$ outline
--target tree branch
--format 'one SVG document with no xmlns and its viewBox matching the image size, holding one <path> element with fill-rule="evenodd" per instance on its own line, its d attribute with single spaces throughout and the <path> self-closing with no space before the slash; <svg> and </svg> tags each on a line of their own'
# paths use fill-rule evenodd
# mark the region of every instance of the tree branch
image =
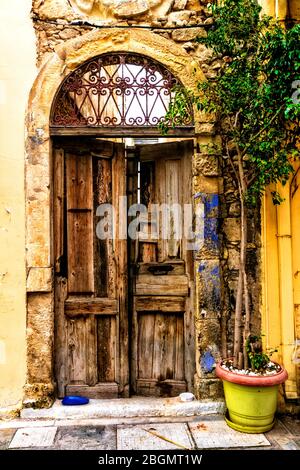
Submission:
<svg viewBox="0 0 300 470">
<path fill-rule="evenodd" d="M 268 123 L 259 131 L 251 138 L 243 151 L 244 153 L 247 147 L 248 149 L 249 147 L 249 145 L 261 135 L 272 123 L 284 107 L 284 105 L 283 105 L 279 107 L 277 111 L 272 117 Z"/>
</svg>

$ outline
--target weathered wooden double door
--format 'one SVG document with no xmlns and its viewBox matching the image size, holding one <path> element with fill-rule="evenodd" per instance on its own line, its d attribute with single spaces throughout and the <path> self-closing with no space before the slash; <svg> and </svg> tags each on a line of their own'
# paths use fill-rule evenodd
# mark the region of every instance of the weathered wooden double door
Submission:
<svg viewBox="0 0 300 470">
<path fill-rule="evenodd" d="M 54 142 L 53 177 L 53 226 L 55 281 L 55 372 L 58 396 L 79 394 L 95 398 L 128 396 L 132 394 L 155 396 L 172 396 L 191 388 L 194 373 L 193 294 L 193 279 L 192 252 L 187 250 L 185 235 L 179 237 L 174 231 L 174 216 L 169 219 L 169 238 L 162 237 L 160 212 L 151 212 L 153 233 L 148 230 L 149 224 L 145 213 L 141 214 L 135 239 L 127 238 L 127 227 L 133 217 L 128 207 L 134 203 L 142 203 L 149 209 L 164 204 L 190 204 L 191 195 L 191 165 L 192 143 L 188 141 L 167 144 L 139 146 L 126 152 L 123 144 L 97 139 L 75 138 L 71 140 L 63 139 Z M 107 236 L 99 237 L 99 222 Z M 184 216 L 182 212 L 179 216 L 182 226 Z M 102 204 L 112 204 L 113 216 L 109 207 Z"/>
</svg>

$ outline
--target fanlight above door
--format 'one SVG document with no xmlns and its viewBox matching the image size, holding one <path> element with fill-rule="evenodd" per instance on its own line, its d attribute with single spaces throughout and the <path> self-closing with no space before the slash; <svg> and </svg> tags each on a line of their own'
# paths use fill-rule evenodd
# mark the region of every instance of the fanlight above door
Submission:
<svg viewBox="0 0 300 470">
<path fill-rule="evenodd" d="M 119 129 L 121 134 L 139 128 L 146 130 L 159 134 L 158 125 L 164 119 L 171 100 L 174 96 L 175 90 L 183 86 L 178 79 L 168 70 L 156 61 L 137 54 L 119 53 L 100 55 L 88 61 L 67 76 L 62 83 L 57 93 L 52 106 L 50 122 L 52 133 L 56 134 L 55 129 L 70 128 L 95 128 L 99 130 Z M 183 130 L 193 129 L 193 114 L 191 105 L 187 102 L 188 112 L 188 117 L 184 123 L 175 120 L 168 123 L 174 132 L 175 128 Z"/>
</svg>

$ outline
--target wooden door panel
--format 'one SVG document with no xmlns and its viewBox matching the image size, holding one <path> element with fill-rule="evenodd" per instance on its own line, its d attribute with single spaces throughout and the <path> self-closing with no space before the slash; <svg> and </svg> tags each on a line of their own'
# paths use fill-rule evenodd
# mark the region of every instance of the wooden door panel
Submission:
<svg viewBox="0 0 300 470">
<path fill-rule="evenodd" d="M 148 208 L 148 212 L 158 207 L 152 219 L 152 228 L 156 227 L 157 237 L 149 235 L 146 215 L 142 219 L 138 245 L 138 262 L 135 273 L 132 331 L 133 336 L 132 379 L 132 387 L 137 394 L 149 396 L 175 396 L 184 391 L 192 389 L 195 365 L 194 356 L 193 299 L 193 258 L 186 248 L 187 247 L 183 225 L 183 206 L 191 202 L 191 159 L 193 147 L 192 142 L 175 142 L 177 143 L 140 146 L 141 167 L 140 174 L 141 200 Z M 160 209 L 164 206 L 169 209 L 165 212 Z"/>
<path fill-rule="evenodd" d="M 175 313 L 180 312 L 184 312 L 186 308 L 185 303 L 185 297 L 177 297 L 155 296 L 147 296 L 143 297 L 136 297 L 136 312 L 164 312 L 169 313 L 173 312 Z"/>
<path fill-rule="evenodd" d="M 68 320 L 67 325 L 68 350 L 69 354 L 69 384 L 85 384 L 92 385 L 90 378 L 90 372 L 88 368 L 89 363 L 88 360 L 93 359 L 94 349 L 94 341 L 91 341 L 90 335 L 90 331 L 94 322 L 94 318 L 86 317 L 82 317 Z"/>
<path fill-rule="evenodd" d="M 68 317 L 72 317 L 80 315 L 116 315 L 119 309 L 118 306 L 118 302 L 116 299 L 106 298 L 91 298 L 73 297 L 65 300 L 65 313 Z"/>
<path fill-rule="evenodd" d="M 93 266 L 94 262 L 93 245 L 93 202 L 92 193 L 93 189 L 92 184 L 92 159 L 91 155 L 81 155 L 66 153 L 66 176 L 67 240 L 68 262 L 68 293 L 94 293 L 94 271 Z"/>
<path fill-rule="evenodd" d="M 160 295 L 177 296 L 181 296 L 188 295 L 189 289 L 188 278 L 184 275 L 161 275 L 142 274 L 138 275 L 136 283 L 136 295 Z"/>
<path fill-rule="evenodd" d="M 95 233 L 98 221 L 97 208 L 102 203 L 113 203 L 116 214 L 114 221 L 116 226 L 120 225 L 119 197 L 124 196 L 126 187 L 125 158 L 123 145 L 84 139 L 72 146 L 69 141 L 60 148 L 54 150 L 54 199 L 53 203 L 54 215 L 54 256 L 56 264 L 56 304 L 55 320 L 56 328 L 55 343 L 56 355 L 55 366 L 59 397 L 68 394 L 83 394 L 91 398 L 116 397 L 128 394 L 129 373 L 128 368 L 128 335 L 126 302 L 127 286 L 127 265 L 126 240 L 112 239 L 99 240 Z M 113 171 L 118 173 L 113 176 Z"/>
<path fill-rule="evenodd" d="M 153 378 L 159 381 L 170 379 L 168 380 L 184 380 L 183 360 L 184 356 L 183 342 L 180 338 L 180 333 L 183 334 L 183 320 L 182 316 L 178 319 L 176 315 L 159 313 L 153 315 L 155 320 L 154 331 L 154 342 L 153 365 Z M 177 335 L 177 325 L 179 330 Z M 177 360 L 179 356 L 181 359 Z"/>
<path fill-rule="evenodd" d="M 146 312 L 138 314 L 138 358 L 137 393 L 145 395 L 164 396 L 176 396 L 178 393 L 186 390 L 184 363 L 183 324 L 183 315 L 167 313 L 169 314 L 158 313 L 154 314 Z"/>
</svg>

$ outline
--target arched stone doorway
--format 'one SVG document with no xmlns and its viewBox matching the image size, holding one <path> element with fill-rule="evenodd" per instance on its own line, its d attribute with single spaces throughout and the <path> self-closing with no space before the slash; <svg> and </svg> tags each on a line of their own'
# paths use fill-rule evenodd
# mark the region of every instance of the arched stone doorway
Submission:
<svg viewBox="0 0 300 470">
<path fill-rule="evenodd" d="M 53 194 L 53 226 L 55 286 L 55 377 L 59 396 L 79 394 L 95 398 L 126 396 L 130 394 L 157 396 L 175 396 L 182 391 L 191 390 L 195 371 L 194 324 L 192 300 L 194 291 L 192 258 L 187 248 L 188 240 L 184 228 L 184 219 L 192 194 L 191 181 L 192 139 L 153 144 L 153 136 L 158 142 L 161 135 L 157 125 L 165 116 L 175 86 L 182 88 L 181 82 L 160 63 L 139 54 L 118 52 L 94 57 L 69 74 L 62 83 L 53 102 L 50 123 L 53 146 L 54 189 Z M 187 102 L 188 116 L 185 124 L 170 122 L 170 133 L 182 139 L 194 133 L 193 108 Z M 130 146 L 125 144 L 130 137 Z M 148 136 L 152 137 L 150 146 Z M 144 141 L 143 145 L 134 143 Z"/>
<path fill-rule="evenodd" d="M 52 161 L 52 144 L 49 125 L 51 104 L 62 81 L 70 72 L 91 58 L 110 52 L 127 52 L 140 54 L 153 59 L 164 66 L 188 88 L 193 88 L 195 73 L 203 77 L 196 64 L 191 63 L 190 58 L 182 49 L 165 39 L 147 31 L 130 31 L 122 32 L 112 29 L 108 31 L 100 31 L 89 33 L 81 38 L 69 41 L 46 63 L 40 72 L 31 93 L 27 121 L 26 189 L 27 211 L 27 261 L 28 321 L 28 371 L 26 389 L 27 402 L 37 401 L 41 405 L 47 405 L 55 393 L 54 366 L 54 314 L 55 310 L 54 289 L 55 245 L 53 241 L 53 208 L 55 212 L 55 202 L 53 198 L 55 191 L 52 180 L 52 170 L 57 161 Z M 212 123 L 210 117 L 198 116 L 194 137 L 210 141 Z M 128 383 L 129 363 L 120 366 L 123 387 Z M 113 146 L 116 158 L 117 166 L 121 164 L 117 156 L 120 151 L 116 142 Z M 126 336 L 129 332 L 125 329 L 122 333 L 124 341 L 120 343 L 122 349 L 126 344 Z M 128 395 L 126 387 L 113 393 Z M 196 363 L 198 368 L 199 361 L 196 347 Z M 197 312 L 198 307 L 193 305 L 191 311 Z M 196 380 L 201 375 L 197 369 Z M 205 178 L 203 178 L 203 188 L 205 191 Z M 120 285 L 121 291 L 128 287 Z M 126 354 L 120 356 L 122 361 Z M 153 310 L 158 312 L 157 305 Z M 211 188 L 210 182 L 206 186 Z M 120 300 L 120 290 L 118 294 Z"/>
</svg>

